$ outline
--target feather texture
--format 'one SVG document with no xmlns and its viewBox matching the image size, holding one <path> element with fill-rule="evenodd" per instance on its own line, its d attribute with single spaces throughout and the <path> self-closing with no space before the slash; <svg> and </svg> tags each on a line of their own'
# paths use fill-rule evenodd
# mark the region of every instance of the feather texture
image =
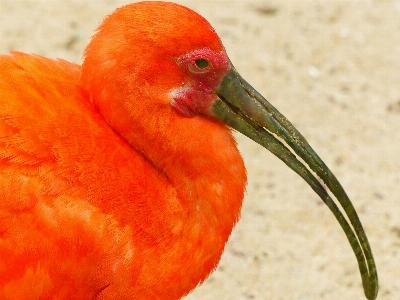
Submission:
<svg viewBox="0 0 400 300">
<path fill-rule="evenodd" d="M 87 49 L 83 71 L 78 64 L 15 52 L 0 57 L 0 299 L 177 299 L 188 293 L 216 267 L 231 231 L 239 216 L 246 179 L 245 170 L 234 140 L 228 128 L 220 122 L 200 115 L 189 118 L 183 117 L 171 108 L 167 94 L 175 87 L 179 87 L 185 78 L 179 70 L 171 67 L 175 55 L 205 46 L 224 52 L 218 37 L 206 21 L 195 13 L 178 5 L 158 3 L 140 3 L 124 7 L 106 19 Z M 161 28 L 148 14 L 163 15 L 161 22 L 177 16 L 193 21 L 181 28 L 183 22 L 169 23 L 164 31 L 163 49 L 144 44 L 143 33 L 153 34 L 155 43 L 160 43 L 155 32 Z M 178 41 L 179 37 L 171 36 L 178 28 L 188 41 Z M 195 27 L 197 34 L 189 34 Z"/>
</svg>

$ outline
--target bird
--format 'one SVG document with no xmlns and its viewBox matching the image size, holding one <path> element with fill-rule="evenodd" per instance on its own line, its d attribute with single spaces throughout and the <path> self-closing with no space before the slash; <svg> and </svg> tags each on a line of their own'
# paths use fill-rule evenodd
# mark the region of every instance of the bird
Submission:
<svg viewBox="0 0 400 300">
<path fill-rule="evenodd" d="M 302 177 L 329 207 L 341 225 L 357 258 L 366 298 L 375 299 L 378 292 L 378 277 L 370 245 L 356 212 L 340 183 L 294 126 L 238 73 L 227 55 L 221 40 L 209 22 L 189 8 L 169 2 L 145 1 L 126 5 L 117 9 L 104 19 L 97 29 L 84 52 L 82 65 L 15 51 L 0 56 L 0 299 L 181 299 L 204 281 L 217 266 L 227 241 L 240 215 L 247 180 L 245 167 L 231 131 L 235 130 L 247 136 L 271 152 Z"/>
</svg>

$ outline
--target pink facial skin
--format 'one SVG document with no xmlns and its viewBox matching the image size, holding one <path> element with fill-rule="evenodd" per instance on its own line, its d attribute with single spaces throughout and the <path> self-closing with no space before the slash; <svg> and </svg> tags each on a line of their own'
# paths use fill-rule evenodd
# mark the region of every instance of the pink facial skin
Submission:
<svg viewBox="0 0 400 300">
<path fill-rule="evenodd" d="M 217 97 L 214 93 L 218 88 L 224 76 L 231 68 L 230 63 L 225 51 L 216 52 L 208 48 L 202 48 L 190 52 L 177 58 L 176 62 L 185 75 L 185 83 L 182 87 L 174 89 L 171 94 L 172 96 L 171 106 L 175 108 L 181 115 L 188 117 L 192 117 L 197 114 L 201 113 L 209 115 L 209 109 L 212 103 Z"/>
</svg>

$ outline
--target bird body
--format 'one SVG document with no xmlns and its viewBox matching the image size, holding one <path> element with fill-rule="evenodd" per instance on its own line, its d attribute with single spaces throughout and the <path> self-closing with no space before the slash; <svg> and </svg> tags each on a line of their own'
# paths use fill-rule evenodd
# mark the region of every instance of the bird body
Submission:
<svg viewBox="0 0 400 300">
<path fill-rule="evenodd" d="M 60 59 L 56 60 L 17 52 L 0 57 L 0 299 L 180 299 L 203 281 L 217 265 L 232 229 L 239 217 L 246 183 L 246 171 L 230 129 L 224 122 L 249 136 L 279 156 L 275 146 L 270 147 L 269 136 L 263 129 L 269 126 L 280 134 L 283 127 L 276 122 L 277 112 L 272 118 L 257 112 L 251 117 L 254 109 L 262 109 L 251 102 L 260 97 L 243 82 L 237 84 L 237 77 L 227 80 L 235 72 L 215 31 L 205 19 L 184 6 L 163 2 L 141 2 L 119 8 L 104 21 L 85 50 L 83 67 Z M 290 166 L 297 163 L 292 156 L 284 154 L 282 159 Z M 248 97 L 251 101 L 244 105 L 234 101 Z M 230 89 L 234 89 L 232 104 L 228 104 Z"/>
<path fill-rule="evenodd" d="M 1 170 L 0 205 L 1 218 L 0 235 L 0 299 L 70 299 L 72 294 L 78 299 L 128 299 L 140 295 L 140 299 L 177 299 L 191 290 L 216 267 L 227 239 L 239 216 L 246 178 L 244 166 L 229 130 L 222 123 L 200 117 L 186 118 L 177 114 L 150 119 L 149 105 L 144 107 L 142 127 L 135 132 L 142 143 L 128 142 L 112 129 L 90 99 L 90 93 L 83 84 L 81 66 L 61 60 L 53 60 L 34 55 L 14 53 L 0 56 L 0 127 L 0 166 Z M 136 104 L 149 95 L 142 95 L 138 93 L 129 98 Z M 151 91 L 154 102 L 154 93 L 163 93 L 162 87 L 157 86 Z"/>
</svg>

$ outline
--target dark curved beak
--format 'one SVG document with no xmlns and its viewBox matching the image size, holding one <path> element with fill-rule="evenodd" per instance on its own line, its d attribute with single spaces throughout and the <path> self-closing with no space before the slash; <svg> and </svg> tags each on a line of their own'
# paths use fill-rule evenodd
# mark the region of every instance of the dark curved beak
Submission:
<svg viewBox="0 0 400 300">
<path fill-rule="evenodd" d="M 314 151 L 297 129 L 275 108 L 260 94 L 238 74 L 231 64 L 231 70 L 224 77 L 218 89 L 214 92 L 218 97 L 211 106 L 211 114 L 238 131 L 247 136 L 270 151 L 306 181 L 333 213 L 344 231 L 357 259 L 366 297 L 371 300 L 376 299 L 378 291 L 378 280 L 376 268 L 371 248 L 361 223 L 353 205 L 340 184 L 334 175 Z M 336 199 L 350 221 L 351 225 L 328 193 L 315 176 L 321 179 Z M 297 157 L 301 158 L 308 166 L 302 163 Z"/>
</svg>

